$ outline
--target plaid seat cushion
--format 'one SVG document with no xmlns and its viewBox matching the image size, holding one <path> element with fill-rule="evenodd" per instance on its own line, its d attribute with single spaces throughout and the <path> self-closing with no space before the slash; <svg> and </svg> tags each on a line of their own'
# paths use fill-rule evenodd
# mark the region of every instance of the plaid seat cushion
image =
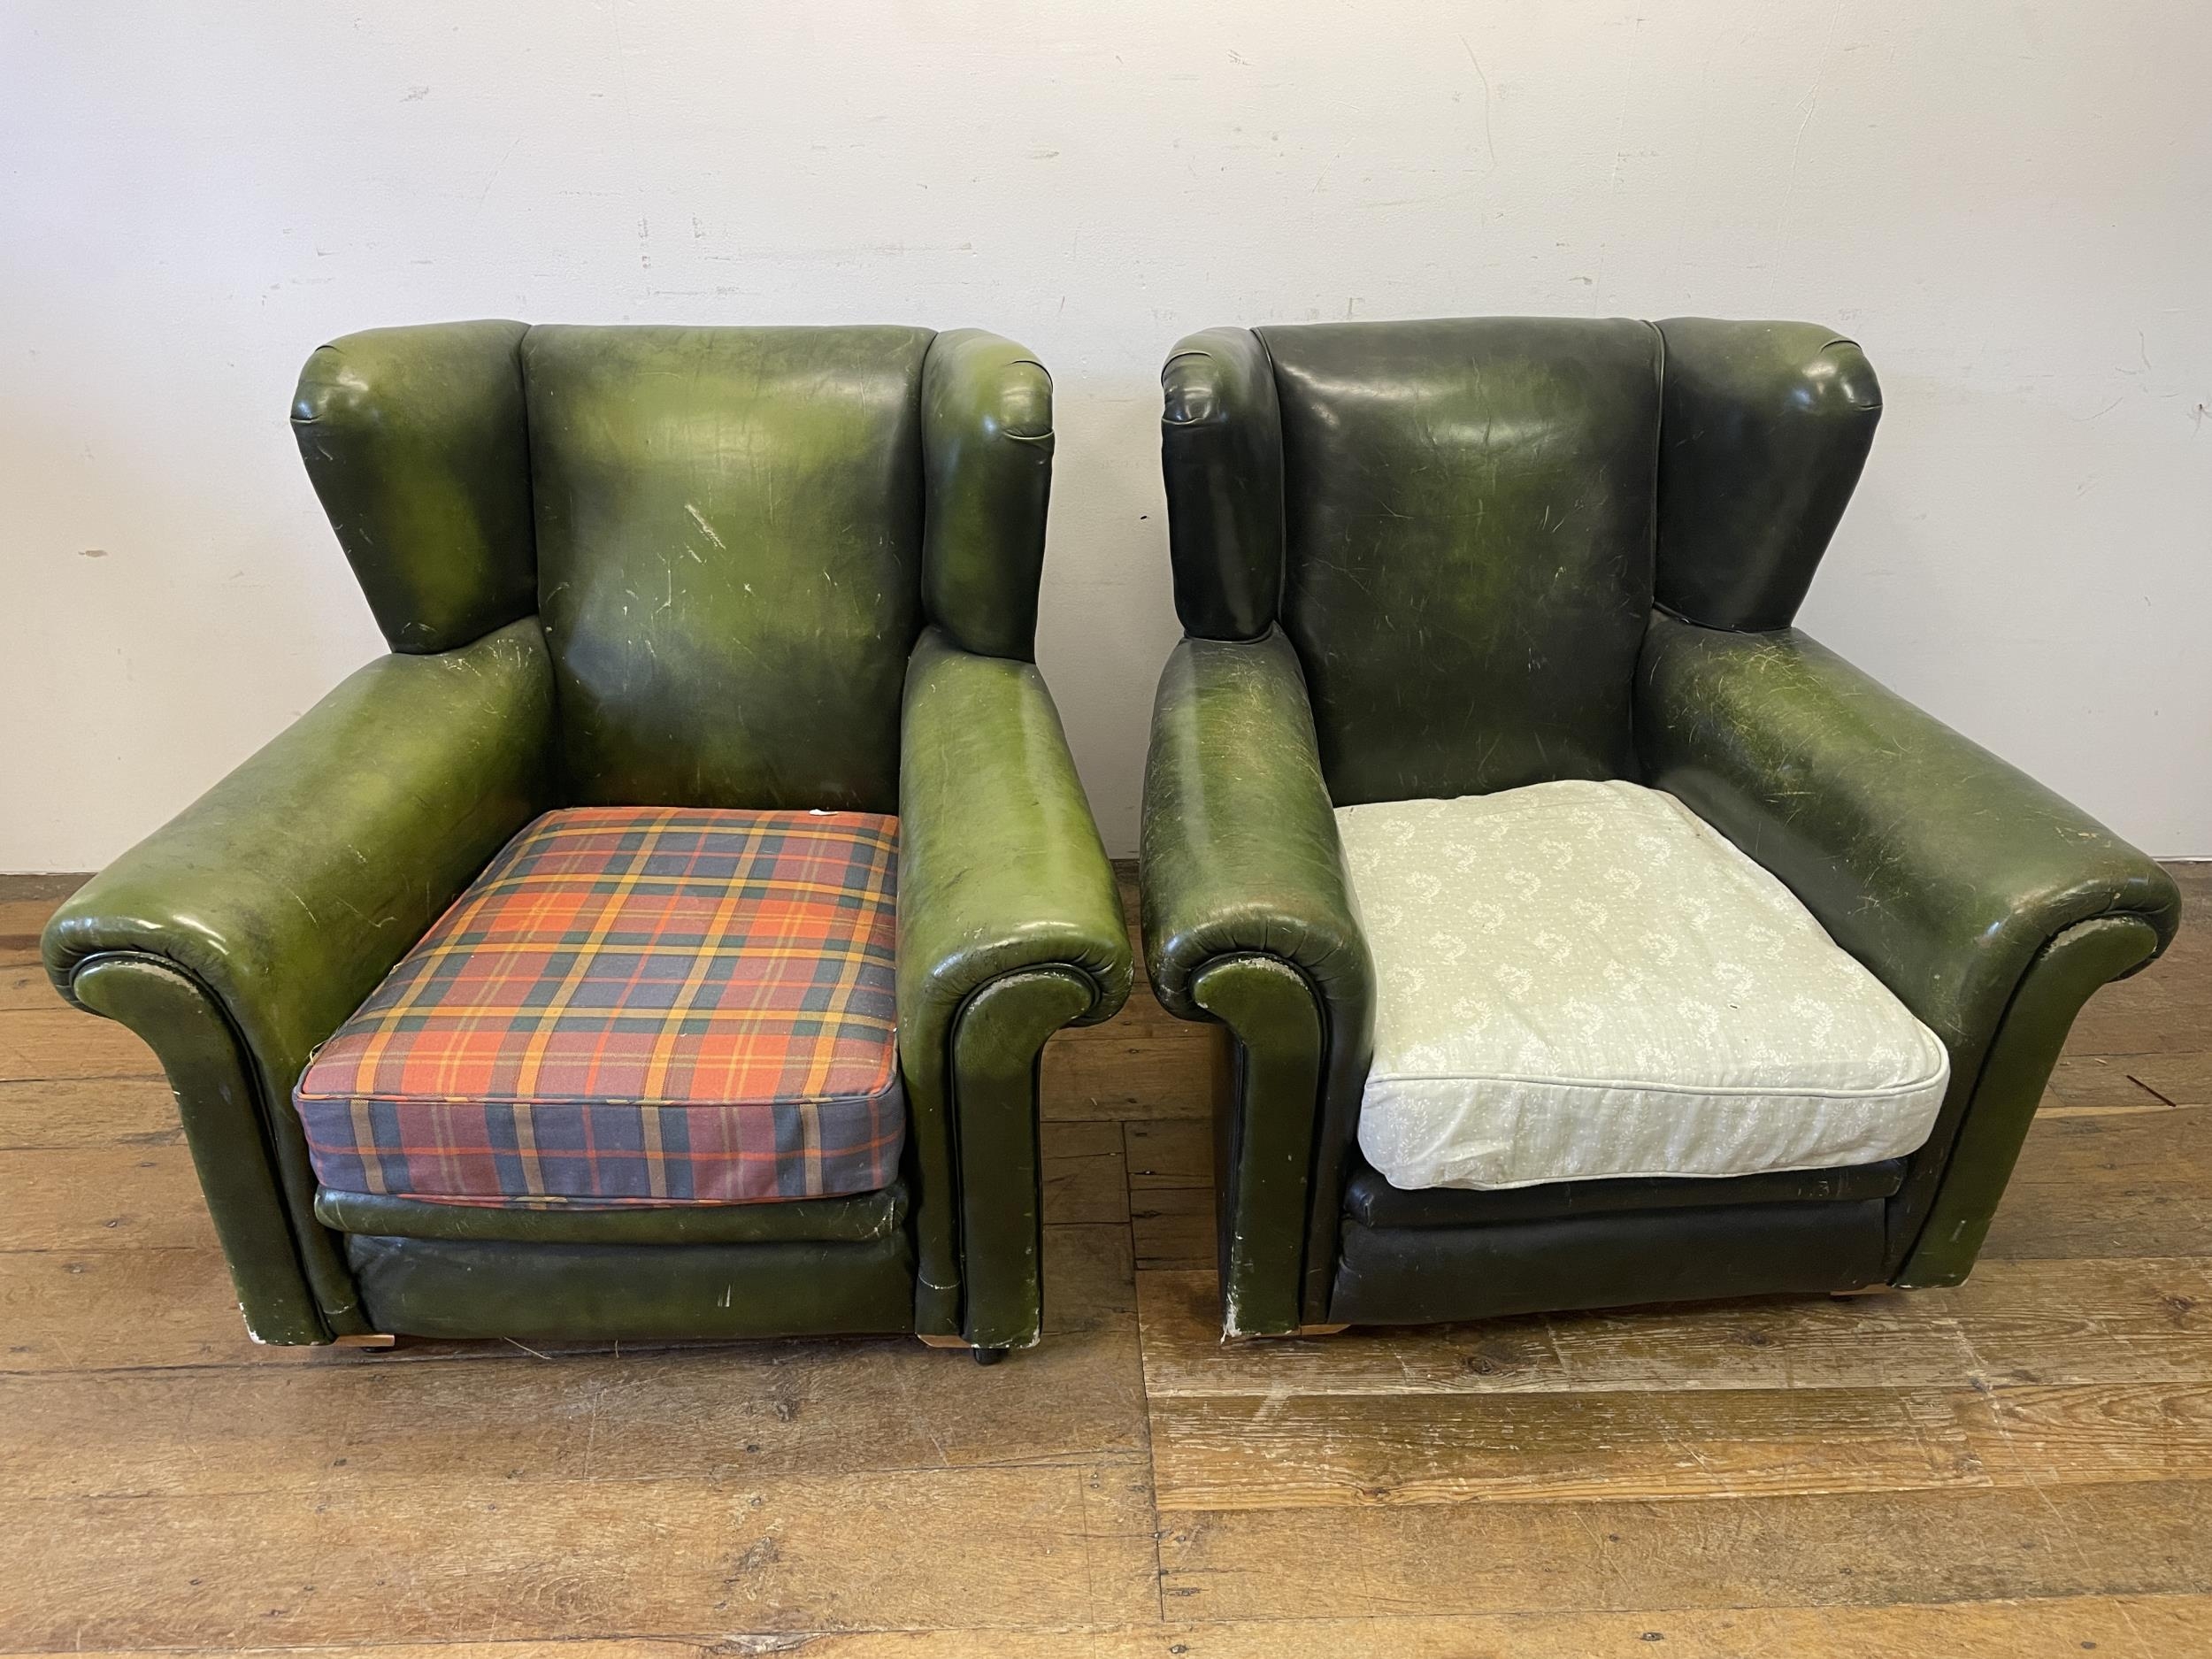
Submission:
<svg viewBox="0 0 2212 1659">
<path fill-rule="evenodd" d="M 895 1175 L 906 1127 L 895 1046 L 895 969 L 896 818 L 866 814 L 711 810 L 657 807 L 577 809 L 545 814 L 518 835 L 311 1061 L 294 1096 L 318 1176 L 325 1188 L 463 1202 L 566 1207 L 743 1202 L 856 1194 L 885 1187 Z"/>
</svg>

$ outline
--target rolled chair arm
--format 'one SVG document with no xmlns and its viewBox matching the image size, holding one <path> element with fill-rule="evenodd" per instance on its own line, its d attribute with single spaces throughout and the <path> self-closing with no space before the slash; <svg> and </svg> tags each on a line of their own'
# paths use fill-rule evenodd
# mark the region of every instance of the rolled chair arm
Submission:
<svg viewBox="0 0 2212 1659">
<path fill-rule="evenodd" d="M 1036 1064 L 1044 1041 L 1063 1025 L 1101 1022 L 1119 1010 L 1128 995 L 1133 964 L 1115 882 L 1049 694 L 1033 664 L 963 651 L 934 628 L 926 632 L 910 661 L 902 714 L 898 957 L 899 1038 L 919 1177 L 915 1209 L 920 1271 L 917 1327 L 926 1334 L 958 1333 L 980 1348 L 1019 1347 L 1036 1340 L 1041 1317 L 1040 1170 L 1036 1142 Z"/>
<path fill-rule="evenodd" d="M 1647 782 L 1675 794 L 1789 886 L 1831 933 L 1945 1041 L 1954 1064 L 1949 1095 L 1892 1212 L 1892 1267 L 1900 1284 L 1956 1283 L 1970 1267 L 2067 1030 L 2084 999 L 2106 980 L 2139 970 L 2166 948 L 2180 919 L 2177 887 L 2152 860 L 2048 789 L 1906 702 L 1801 633 L 1739 634 L 1707 628 L 1655 615 L 1640 662 L 1634 718 Z"/>
<path fill-rule="evenodd" d="M 1236 1036 L 1245 1060 L 1224 1135 L 1228 1167 L 1219 1171 L 1225 1329 L 1233 1335 L 1286 1332 L 1324 1319 L 1333 1263 L 1344 1162 L 1353 1138 L 1371 1041 L 1373 965 L 1351 901 L 1300 664 L 1289 642 L 1276 631 L 1248 642 L 1186 638 L 1170 658 L 1156 697 L 1145 789 L 1142 850 L 1145 949 L 1153 987 L 1165 1007 L 1185 1018 L 1220 1018 Z"/>
<path fill-rule="evenodd" d="M 534 618 L 523 619 L 451 652 L 384 657 L 357 672 L 181 814 L 96 876 L 53 916 L 43 935 L 44 964 L 56 987 L 74 1003 L 127 1023 L 154 1047 L 170 1077 L 251 1328 L 267 1340 L 322 1340 L 350 1316 L 351 1282 L 311 1215 L 315 1184 L 288 1095 L 305 1063 L 496 851 L 542 804 L 552 710 L 551 672 Z M 290 1263 L 270 1258 L 288 1245 Z"/>
</svg>

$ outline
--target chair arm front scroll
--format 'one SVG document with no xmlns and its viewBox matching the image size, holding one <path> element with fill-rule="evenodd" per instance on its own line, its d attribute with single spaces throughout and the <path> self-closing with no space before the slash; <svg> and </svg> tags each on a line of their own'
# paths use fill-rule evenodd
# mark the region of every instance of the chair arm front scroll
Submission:
<svg viewBox="0 0 2212 1659">
<path fill-rule="evenodd" d="M 1184 1018 L 1219 1018 L 1233 1033 L 1241 1057 L 1231 1118 L 1218 1135 L 1225 1329 L 1229 1336 L 1287 1333 L 1324 1319 L 1333 1266 L 1344 1157 L 1353 1139 L 1371 1037 L 1372 965 L 1350 898 L 1302 672 L 1292 646 L 1275 631 L 1250 642 L 1187 638 L 1170 658 L 1156 699 L 1146 781 L 1142 841 L 1145 947 L 1153 986 L 1164 1005 Z"/>
<path fill-rule="evenodd" d="M 1953 1061 L 1953 1081 L 1935 1128 L 1891 1210 L 1890 1264 L 1893 1282 L 1918 1286 L 1958 1283 L 1970 1269 L 2068 1028 L 2084 1000 L 2104 982 L 2140 969 L 2165 948 L 2179 921 L 2179 892 L 2154 863 L 2070 804 L 1794 630 L 1746 634 L 1705 628 L 1655 615 L 1640 665 L 1634 719 L 1647 782 L 1675 794 L 1789 886 L 1827 930 L 1946 1041 Z"/>
<path fill-rule="evenodd" d="M 312 1342 L 361 1327 L 349 1277 L 312 1213 L 315 1184 L 288 1095 L 304 1064 L 513 833 L 542 806 L 552 705 L 549 668 L 535 621 L 527 618 L 451 652 L 384 657 L 357 672 L 182 814 L 93 878 L 49 922 L 42 946 L 50 978 L 72 1002 L 127 1023 L 154 1047 L 169 1077 L 250 1330 L 265 1341 Z"/>
<path fill-rule="evenodd" d="M 1128 995 L 1132 960 L 1114 879 L 1048 692 L 1033 664 L 962 651 L 933 628 L 918 643 L 908 672 L 902 736 L 898 974 L 900 1048 L 916 1153 L 917 1329 L 924 1334 L 960 1334 L 979 1348 L 1033 1344 L 1041 1329 L 1041 1170 L 1037 1143 L 1037 1064 L 1043 1043 L 1061 1025 L 1110 1018 Z"/>
</svg>

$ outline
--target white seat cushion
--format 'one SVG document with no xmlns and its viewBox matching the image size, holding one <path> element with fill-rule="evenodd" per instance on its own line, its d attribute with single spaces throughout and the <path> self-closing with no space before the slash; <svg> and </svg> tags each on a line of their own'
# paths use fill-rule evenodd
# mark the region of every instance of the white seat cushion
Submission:
<svg viewBox="0 0 2212 1659">
<path fill-rule="evenodd" d="M 1623 782 L 1560 781 L 1473 797 L 1372 803 L 1337 810 L 1347 871 L 1377 969 L 1375 1055 L 1363 1094 L 1358 1141 L 1367 1161 L 1395 1187 L 1496 1189 L 1566 1180 L 1647 1176 L 1717 1177 L 1875 1163 L 1915 1150 L 1930 1135 L 1949 1074 L 1942 1041 L 1831 938 L 1780 882 L 1669 795 Z"/>
</svg>

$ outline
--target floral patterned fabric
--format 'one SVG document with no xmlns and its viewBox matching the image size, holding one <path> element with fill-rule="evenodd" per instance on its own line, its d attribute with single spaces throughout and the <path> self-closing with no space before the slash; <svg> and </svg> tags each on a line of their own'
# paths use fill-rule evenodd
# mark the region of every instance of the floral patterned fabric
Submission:
<svg viewBox="0 0 2212 1659">
<path fill-rule="evenodd" d="M 1358 1141 L 1369 1163 L 1396 1187 L 1494 1189 L 1564 1180 L 1652 1176 L 1711 1177 L 1855 1165 L 1905 1155 L 1928 1138 L 1949 1076 L 1943 1043 L 1824 930 L 1782 884 L 1671 795 L 1624 782 L 1560 781 L 1461 799 L 1379 803 L 1337 810 L 1349 880 L 1378 971 L 1375 1055 L 1363 1097 Z"/>
</svg>

